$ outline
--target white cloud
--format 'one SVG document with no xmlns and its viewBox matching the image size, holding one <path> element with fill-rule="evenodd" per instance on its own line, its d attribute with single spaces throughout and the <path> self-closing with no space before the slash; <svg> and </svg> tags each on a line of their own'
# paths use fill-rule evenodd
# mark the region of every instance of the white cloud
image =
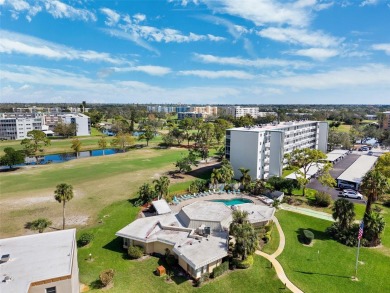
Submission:
<svg viewBox="0 0 390 293">
<path fill-rule="evenodd" d="M 381 1 L 377 0 L 365 0 L 361 2 L 360 5 L 361 7 L 373 5 L 376 5 Z"/>
<path fill-rule="evenodd" d="M 246 59 L 238 57 L 223 57 L 211 55 L 199 54 L 195 53 L 194 55 L 196 59 L 204 63 L 208 63 L 224 65 L 229 65 L 243 67 L 265 68 L 266 67 L 283 67 L 302 68 L 306 68 L 310 67 L 310 63 L 299 61 L 294 61 L 279 59 Z"/>
<path fill-rule="evenodd" d="M 199 70 L 191 70 L 187 71 L 179 71 L 178 75 L 191 76 L 195 76 L 203 78 L 215 79 L 220 78 L 226 78 L 245 79 L 252 79 L 255 77 L 251 74 L 249 74 L 243 71 L 233 70 L 228 71 L 228 70 L 215 71 Z"/>
<path fill-rule="evenodd" d="M 376 44 L 372 45 L 372 49 L 382 51 L 384 51 L 385 54 L 390 55 L 390 43 L 384 43 L 382 44 Z"/>
<path fill-rule="evenodd" d="M 241 1 L 233 0 L 203 0 L 210 8 L 219 13 L 225 13 L 243 18 L 251 21 L 257 25 L 260 26 L 267 24 L 279 24 L 277 25 L 286 24 L 296 26 L 306 26 L 310 21 L 310 10 L 316 5 L 316 1 L 313 0 L 305 1 L 290 2 L 273 0 L 239 0 Z"/>
<path fill-rule="evenodd" d="M 61 2 L 57 0 L 45 0 L 45 10 L 55 18 L 65 18 L 81 20 L 86 21 L 96 21 L 97 19 L 94 13 L 91 12 L 86 9 L 81 9 L 73 7 L 67 4 Z"/>
<path fill-rule="evenodd" d="M 294 51 L 290 51 L 287 53 L 294 55 L 303 56 L 311 58 L 317 60 L 325 60 L 332 57 L 339 55 L 338 51 L 334 49 L 316 48 L 310 48 L 308 49 L 303 49 Z"/>
<path fill-rule="evenodd" d="M 113 37 L 116 37 L 122 39 L 131 41 L 135 43 L 139 46 L 158 55 L 160 55 L 159 51 L 144 40 L 137 34 L 131 31 L 128 32 L 115 29 L 102 29 L 102 31 L 109 35 Z"/>
<path fill-rule="evenodd" d="M 288 77 L 269 79 L 266 83 L 276 85 L 285 86 L 297 89 L 314 89 L 318 90 L 329 89 L 358 88 L 371 87 L 384 87 L 390 89 L 390 67 L 379 64 L 369 64 L 363 66 L 342 68 L 319 73 L 297 75 Z"/>
<path fill-rule="evenodd" d="M 169 28 L 162 28 L 162 29 L 150 26 L 143 26 L 138 24 L 132 23 L 128 23 L 125 25 L 118 26 L 126 32 L 138 37 L 145 39 L 149 41 L 162 42 L 168 43 L 172 42 L 179 43 L 203 41 L 207 40 L 216 42 L 225 40 L 225 38 L 216 36 L 210 34 L 204 35 L 200 35 L 190 32 L 187 36 L 178 30 Z"/>
<path fill-rule="evenodd" d="M 305 29 L 287 28 L 269 27 L 258 32 L 259 36 L 271 39 L 275 41 L 283 42 L 307 46 L 329 47 L 333 47 L 339 45 L 343 40 L 343 39 L 330 36 L 320 31 L 310 32 Z"/>
<path fill-rule="evenodd" d="M 113 26 L 117 24 L 120 19 L 120 14 L 119 14 L 113 10 L 112 10 L 108 8 L 101 8 L 100 11 L 107 16 L 107 21 L 106 19 L 105 24 L 109 26 Z"/>
<path fill-rule="evenodd" d="M 115 58 L 107 53 L 102 53 L 90 50 L 76 50 L 72 48 L 43 40 L 38 38 L 3 30 L 0 30 L 0 53 L 7 54 L 20 54 L 44 57 L 50 59 L 58 59 L 77 60 L 97 62 L 105 62 L 115 64 L 127 63 L 125 60 Z"/>
<path fill-rule="evenodd" d="M 114 67 L 110 68 L 104 72 L 103 71 L 103 76 L 106 71 L 106 73 L 117 72 L 119 73 L 124 72 L 141 72 L 154 76 L 163 76 L 170 73 L 171 69 L 167 67 L 148 65 L 139 65 L 141 66 L 125 67 Z"/>
<path fill-rule="evenodd" d="M 138 14 L 133 15 L 133 20 L 138 23 L 141 22 L 145 21 L 146 19 L 146 15 L 140 13 L 136 13 Z"/>
</svg>

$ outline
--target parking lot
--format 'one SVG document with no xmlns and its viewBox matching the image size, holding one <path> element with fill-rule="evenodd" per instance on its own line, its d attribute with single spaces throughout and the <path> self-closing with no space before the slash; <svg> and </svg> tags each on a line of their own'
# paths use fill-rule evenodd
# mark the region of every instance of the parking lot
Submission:
<svg viewBox="0 0 390 293">
<path fill-rule="evenodd" d="M 335 179 L 336 179 L 349 167 L 359 158 L 360 154 L 353 153 L 348 155 L 343 159 L 335 164 L 329 173 Z M 333 200 L 337 200 L 339 197 L 340 199 L 339 194 L 340 190 L 335 188 L 331 188 L 323 186 L 317 179 L 313 178 L 309 184 L 306 186 L 309 188 L 325 192 L 331 195 Z M 349 199 L 350 200 L 354 202 L 363 202 L 363 200 Z"/>
</svg>

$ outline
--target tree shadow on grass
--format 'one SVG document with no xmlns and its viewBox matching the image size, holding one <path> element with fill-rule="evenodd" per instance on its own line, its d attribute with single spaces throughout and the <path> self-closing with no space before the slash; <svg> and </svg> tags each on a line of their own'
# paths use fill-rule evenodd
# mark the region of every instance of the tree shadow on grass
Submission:
<svg viewBox="0 0 390 293">
<path fill-rule="evenodd" d="M 99 289 L 103 288 L 103 286 L 102 282 L 98 279 L 90 283 L 89 287 L 92 289 Z"/>
<path fill-rule="evenodd" d="M 108 243 L 106 244 L 101 248 L 106 249 L 115 252 L 122 253 L 124 252 L 123 245 L 123 241 L 121 237 L 117 237 L 113 239 Z"/>
<path fill-rule="evenodd" d="M 308 275 L 317 275 L 333 277 L 342 278 L 350 279 L 352 277 L 350 276 L 341 275 L 331 274 L 321 273 L 311 272 L 295 270 L 295 272 L 296 272 Z"/>
<path fill-rule="evenodd" d="M 194 177 L 200 179 L 209 179 L 214 168 L 217 168 L 221 165 L 219 164 L 214 164 L 210 165 L 204 166 L 192 171 L 186 173 L 186 174 Z"/>
<path fill-rule="evenodd" d="M 16 171 L 20 169 L 20 167 L 11 167 L 13 168 L 1 169 L 0 168 L 0 173 L 12 172 Z"/>
</svg>

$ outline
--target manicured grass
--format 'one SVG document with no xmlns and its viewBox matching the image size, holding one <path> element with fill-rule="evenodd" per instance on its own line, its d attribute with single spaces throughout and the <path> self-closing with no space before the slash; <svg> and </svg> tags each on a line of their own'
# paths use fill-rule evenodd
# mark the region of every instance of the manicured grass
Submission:
<svg viewBox="0 0 390 293">
<path fill-rule="evenodd" d="M 152 257 L 142 261 L 136 261 L 127 259 L 125 252 L 122 248 L 122 240 L 116 237 L 115 233 L 135 219 L 138 213 L 139 209 L 134 207 L 127 201 L 121 201 L 113 204 L 106 208 L 99 214 L 99 218 L 102 219 L 102 223 L 92 228 L 77 231 L 78 236 L 85 232 L 93 233 L 95 237 L 92 243 L 85 247 L 78 249 L 78 256 L 80 272 L 80 281 L 85 284 L 89 285 L 98 279 L 99 273 L 105 269 L 111 268 L 115 269 L 114 286 L 109 292 L 190 292 L 194 291 L 205 292 L 259 292 L 259 287 L 264 292 L 290 292 L 287 290 L 281 289 L 283 286 L 276 276 L 274 270 L 270 268 L 268 261 L 258 256 L 255 256 L 255 262 L 253 267 L 247 270 L 236 270 L 218 278 L 204 285 L 200 288 L 194 288 L 191 281 L 188 281 L 183 278 L 174 278 L 175 282 L 171 283 L 166 283 L 164 277 L 156 277 L 153 272 L 161 262 L 158 258 Z M 92 289 L 92 292 L 99 292 L 104 290 L 96 289 Z M 92 261 L 89 261 L 89 254 L 92 254 Z"/>
<path fill-rule="evenodd" d="M 286 243 L 285 250 L 278 258 L 290 280 L 305 292 L 386 292 L 390 292 L 390 283 L 388 277 L 390 274 L 390 255 L 385 253 L 388 248 L 380 249 L 360 248 L 360 259 L 364 264 L 359 265 L 358 275 L 359 281 L 352 281 L 350 277 L 354 275 L 354 271 L 356 252 L 356 248 L 347 247 L 333 240 L 329 239 L 324 231 L 330 224 L 330 222 L 303 215 L 285 211 L 279 211 L 277 215 L 280 222 L 286 238 Z M 301 232 L 300 229 L 309 229 L 315 234 L 315 240 L 313 246 L 310 247 L 302 245 L 298 240 L 298 236 Z M 387 240 L 383 243 L 388 246 Z M 385 234 L 390 233 L 385 230 Z M 385 210 L 388 214 L 389 209 Z M 387 234 L 384 238 L 388 238 Z"/>
<path fill-rule="evenodd" d="M 279 245 L 280 240 L 280 236 L 277 229 L 275 224 L 273 223 L 272 225 L 271 238 L 269 242 L 263 247 L 262 251 L 266 253 L 270 254 L 274 253 L 277 249 Z"/>
<path fill-rule="evenodd" d="M 284 168 L 286 169 L 283 169 L 282 173 L 282 177 L 284 178 L 289 175 L 296 171 L 297 170 L 299 169 L 295 167 L 295 168 L 290 169 Z"/>
<path fill-rule="evenodd" d="M 306 188 L 305 191 L 305 196 L 309 198 L 313 197 L 317 192 L 316 190 L 308 188 Z M 301 196 L 303 195 L 303 189 L 293 189 L 292 194 L 292 195 Z"/>
</svg>

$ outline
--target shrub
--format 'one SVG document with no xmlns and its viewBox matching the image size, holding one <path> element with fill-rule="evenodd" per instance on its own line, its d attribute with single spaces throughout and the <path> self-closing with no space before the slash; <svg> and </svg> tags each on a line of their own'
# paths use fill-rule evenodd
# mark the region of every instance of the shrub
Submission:
<svg viewBox="0 0 390 293">
<path fill-rule="evenodd" d="M 92 233 L 84 233 L 80 236 L 79 241 L 79 245 L 82 246 L 88 245 L 92 240 L 93 242 L 94 236 Z"/>
<path fill-rule="evenodd" d="M 171 255 L 171 254 L 167 256 L 166 259 L 167 264 L 171 267 L 173 267 L 177 262 L 176 257 L 175 259 L 174 255 Z"/>
<path fill-rule="evenodd" d="M 229 269 L 229 263 L 230 262 L 227 261 L 223 262 L 220 266 L 216 267 L 213 269 L 211 277 L 214 278 L 216 278 L 220 276 Z"/>
<path fill-rule="evenodd" d="M 137 246 L 129 246 L 128 251 L 128 255 L 133 259 L 137 259 L 143 256 L 144 252 L 144 251 L 143 247 Z"/>
<path fill-rule="evenodd" d="M 108 269 L 103 271 L 102 271 L 99 276 L 99 278 L 103 286 L 105 287 L 110 284 L 113 280 L 114 276 L 114 270 L 112 269 Z"/>
<path fill-rule="evenodd" d="M 327 193 L 320 191 L 315 194 L 314 203 L 316 206 L 323 207 L 327 207 L 331 204 L 332 200 L 331 196 Z"/>
<path fill-rule="evenodd" d="M 203 283 L 209 280 L 210 276 L 210 274 L 208 273 L 203 273 L 205 274 L 201 275 L 201 277 L 195 281 L 195 283 L 196 287 L 200 287 Z"/>
<path fill-rule="evenodd" d="M 249 255 L 245 260 L 233 259 L 235 267 L 239 268 L 240 269 L 246 269 L 252 266 L 254 262 L 254 259 L 252 255 Z"/>
<path fill-rule="evenodd" d="M 303 230 L 303 239 L 305 244 L 310 244 L 314 238 L 314 234 L 311 231 L 307 230 Z"/>
</svg>

